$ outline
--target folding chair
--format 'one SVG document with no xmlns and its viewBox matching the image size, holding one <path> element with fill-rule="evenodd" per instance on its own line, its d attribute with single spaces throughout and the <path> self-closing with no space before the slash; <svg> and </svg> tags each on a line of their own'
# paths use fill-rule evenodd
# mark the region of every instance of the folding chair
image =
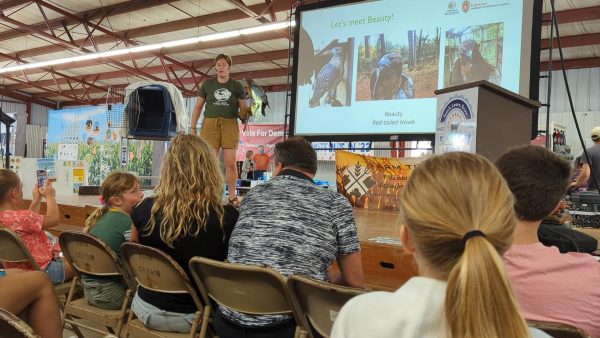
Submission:
<svg viewBox="0 0 600 338">
<path fill-rule="evenodd" d="M 4 227 L 0 227 L 0 261 L 7 263 L 29 263 L 34 270 L 41 270 L 23 243 L 20 237 L 10 229 Z M 70 291 L 71 281 L 54 285 L 54 289 L 57 296 L 65 295 Z M 63 303 L 59 302 L 62 308 Z"/>
<path fill-rule="evenodd" d="M 212 260 L 202 257 L 193 257 L 190 261 L 190 270 L 193 278 L 201 293 L 208 296 L 219 304 L 223 306 L 239 312 L 255 315 L 280 314 L 292 314 L 296 318 L 288 296 L 284 277 L 276 270 L 265 267 L 230 263 Z M 301 328 L 297 325 L 295 337 L 299 337 Z"/>
<path fill-rule="evenodd" d="M 287 287 L 293 305 L 300 319 L 300 323 L 310 338 L 313 338 L 312 328 L 323 337 L 329 337 L 334 321 L 342 306 L 350 299 L 365 292 L 365 290 L 336 285 L 316 280 L 308 277 L 297 275 L 291 275 L 287 281 Z"/>
<path fill-rule="evenodd" d="M 536 328 L 545 332 L 549 335 L 555 338 L 591 338 L 584 330 L 572 325 L 563 323 L 542 321 L 527 320 L 527 324 L 531 327 Z"/>
<path fill-rule="evenodd" d="M 79 232 L 63 232 L 58 238 L 65 258 L 72 266 L 74 273 L 73 283 L 66 301 L 63 316 L 63 321 L 72 325 L 85 328 L 104 335 L 111 334 L 120 335 L 129 310 L 135 288 L 135 282 L 124 268 L 116 254 L 104 242 L 90 234 Z M 123 304 L 120 310 L 107 310 L 88 304 L 85 298 L 75 299 L 76 287 L 84 274 L 94 277 L 118 277 L 122 278 L 127 288 Z M 67 316 L 79 318 L 105 326 L 107 330 L 103 331 L 67 317 Z"/>
<path fill-rule="evenodd" d="M 163 252 L 157 249 L 135 243 L 126 242 L 121 247 L 121 255 L 126 268 L 135 279 L 138 285 L 150 290 L 158 292 L 176 294 L 190 294 L 198 310 L 195 314 L 191 329 L 189 333 L 177 333 L 157 331 L 147 328 L 139 319 L 135 318 L 133 311 L 130 311 L 129 317 L 124 337 L 128 337 L 130 334 L 139 337 L 188 337 L 192 338 L 198 336 L 197 329 L 199 324 L 201 324 L 199 337 L 204 338 L 207 333 L 210 310 L 208 310 L 200 300 L 191 282 L 183 269 L 169 256 Z"/>
<path fill-rule="evenodd" d="M 0 309 L 0 338 L 39 338 L 39 337 L 28 324 L 15 315 L 1 308 Z"/>
</svg>

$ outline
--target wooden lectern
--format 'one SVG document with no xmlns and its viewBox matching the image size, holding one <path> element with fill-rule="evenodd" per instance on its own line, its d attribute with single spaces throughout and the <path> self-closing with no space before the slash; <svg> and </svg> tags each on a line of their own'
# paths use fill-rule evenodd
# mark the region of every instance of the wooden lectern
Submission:
<svg viewBox="0 0 600 338">
<path fill-rule="evenodd" d="M 437 103 L 435 143 L 435 153 L 439 154 L 452 151 L 462 151 L 473 152 L 483 155 L 493 162 L 509 148 L 517 145 L 530 144 L 532 123 L 532 110 L 541 107 L 540 102 L 532 100 L 498 86 L 487 81 L 478 81 L 472 83 L 436 90 Z"/>
</svg>

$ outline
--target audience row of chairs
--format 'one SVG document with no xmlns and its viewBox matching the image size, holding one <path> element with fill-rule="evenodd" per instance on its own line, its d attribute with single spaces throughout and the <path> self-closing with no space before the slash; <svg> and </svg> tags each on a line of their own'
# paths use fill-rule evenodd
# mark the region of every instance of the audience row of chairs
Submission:
<svg viewBox="0 0 600 338">
<path fill-rule="evenodd" d="M 196 257 L 189 262 L 194 284 L 188 277 L 182 268 L 169 256 L 159 250 L 134 243 L 123 243 L 120 258 L 103 242 L 88 234 L 77 232 L 63 232 L 59 238 L 65 257 L 74 269 L 75 276 L 66 293 L 64 284 L 57 286 L 58 294 L 68 294 L 63 309 L 63 320 L 72 326 L 79 336 L 78 326 L 103 334 L 114 334 L 120 337 L 212 337 L 209 325 L 214 302 L 241 312 L 258 315 L 291 313 L 297 321 L 296 337 L 313 338 L 313 332 L 328 338 L 336 314 L 347 300 L 365 291 L 325 283 L 301 276 L 292 276 L 286 279 L 278 271 L 265 267 L 235 264 Z M 156 291 L 170 293 L 186 293 L 191 295 L 198 308 L 191 331 L 185 334 L 154 331 L 145 327 L 129 308 L 137 285 Z M 124 303 L 120 310 L 104 310 L 88 304 L 80 294 L 78 287 L 83 274 L 108 277 L 121 275 L 128 287 Z M 0 262 L 31 262 L 35 268 L 35 263 L 17 235 L 6 229 L 0 227 Z M 582 330 L 565 324 L 538 322 L 529 322 L 534 326 L 539 327 L 555 337 L 563 338 L 588 337 Z M 31 337 L 26 325 L 13 315 L 0 310 L 0 328 L 15 330 L 14 337 Z M 97 326 L 104 326 L 107 330 L 99 330 Z M 96 326 L 86 325 L 93 322 Z"/>
<path fill-rule="evenodd" d="M 189 263 L 193 278 L 193 283 L 182 268 L 169 256 L 157 249 L 133 243 L 122 244 L 120 258 L 103 242 L 91 235 L 79 232 L 63 232 L 58 238 L 65 258 L 72 266 L 75 274 L 64 305 L 63 319 L 73 327 L 82 327 L 101 334 L 112 334 L 125 337 L 209 337 L 213 334 L 208 326 L 215 302 L 244 313 L 253 314 L 293 314 L 298 324 L 295 337 L 314 337 L 310 328 L 324 337 L 328 337 L 336 314 L 347 300 L 365 291 L 325 283 L 301 276 L 293 276 L 287 279 L 275 270 L 265 267 L 227 263 L 195 256 Z M 154 331 L 145 327 L 129 308 L 137 285 L 157 292 L 190 294 L 198 309 L 190 333 L 183 334 Z M 106 310 L 90 305 L 80 296 L 79 285 L 83 274 L 106 277 L 122 276 L 128 288 L 122 308 L 118 310 Z M 0 228 L 0 244 L 12 242 L 11 255 L 0 250 L 0 260 L 8 262 L 32 261 L 29 254 L 16 234 L 9 230 Z M 101 325 L 107 330 L 99 330 Z M 16 252 L 22 253 L 18 258 Z"/>
</svg>

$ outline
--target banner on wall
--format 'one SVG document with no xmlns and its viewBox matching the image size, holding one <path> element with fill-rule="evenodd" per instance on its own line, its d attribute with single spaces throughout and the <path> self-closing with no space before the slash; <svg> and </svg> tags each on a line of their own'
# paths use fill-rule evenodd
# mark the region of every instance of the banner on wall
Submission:
<svg viewBox="0 0 600 338">
<path fill-rule="evenodd" d="M 336 178 L 337 190 L 347 198 L 353 207 L 372 209 L 399 210 L 399 204 L 400 192 L 405 185 L 413 169 L 421 159 L 417 158 L 390 158 L 367 156 L 344 151 L 336 151 Z"/>
<path fill-rule="evenodd" d="M 100 185 L 104 179 L 111 171 L 121 169 L 123 165 L 126 171 L 134 172 L 140 176 L 152 176 L 153 141 L 147 140 L 129 140 L 123 143 L 121 138 L 125 133 L 125 129 L 114 124 L 112 120 L 108 118 L 108 106 L 91 106 L 71 109 L 49 110 L 48 114 L 49 120 L 47 142 L 45 148 L 44 157 L 72 161 L 83 161 L 87 163 L 85 175 L 88 184 L 95 185 Z M 112 105 L 110 110 L 113 115 L 123 111 L 124 104 Z M 81 174 L 77 170 L 76 177 L 80 180 Z M 124 162 L 122 156 L 123 152 L 126 156 Z"/>
<path fill-rule="evenodd" d="M 362 142 L 312 142 L 312 147 L 316 150 L 317 156 L 318 161 L 335 161 L 335 156 L 337 149 L 349 151 L 354 153 L 373 156 L 374 155 L 374 151 L 371 146 L 371 142 L 367 141 Z"/>
<path fill-rule="evenodd" d="M 249 123 L 245 129 L 243 124 L 239 124 L 239 132 L 240 138 L 238 146 L 236 160 L 241 161 L 245 160 L 246 151 L 252 150 L 254 154 L 257 154 L 259 145 L 264 145 L 264 151 L 272 159 L 274 152 L 274 147 L 276 143 L 283 141 L 284 133 L 284 124 L 255 124 Z"/>
</svg>

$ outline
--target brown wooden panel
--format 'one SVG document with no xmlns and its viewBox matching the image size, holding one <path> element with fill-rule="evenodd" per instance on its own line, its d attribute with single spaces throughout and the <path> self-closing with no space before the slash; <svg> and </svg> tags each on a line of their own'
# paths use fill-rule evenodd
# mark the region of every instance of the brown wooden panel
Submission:
<svg viewBox="0 0 600 338">
<path fill-rule="evenodd" d="M 83 227 L 81 226 L 65 224 L 60 224 L 56 226 L 48 229 L 48 231 L 56 236 L 58 236 L 64 231 L 83 231 Z"/>
<path fill-rule="evenodd" d="M 89 205 L 86 205 L 84 209 L 85 213 L 86 220 L 88 218 L 94 211 L 98 209 L 98 207 Z"/>
<path fill-rule="evenodd" d="M 85 208 L 82 207 L 59 204 L 59 215 L 60 213 L 59 223 L 79 226 L 83 226 L 86 219 Z"/>
<path fill-rule="evenodd" d="M 394 290 L 400 287 L 410 278 L 417 275 L 418 271 L 416 263 L 411 255 L 406 254 L 401 246 L 395 245 L 361 242 L 363 272 L 365 276 L 365 284 L 373 289 Z"/>
</svg>

